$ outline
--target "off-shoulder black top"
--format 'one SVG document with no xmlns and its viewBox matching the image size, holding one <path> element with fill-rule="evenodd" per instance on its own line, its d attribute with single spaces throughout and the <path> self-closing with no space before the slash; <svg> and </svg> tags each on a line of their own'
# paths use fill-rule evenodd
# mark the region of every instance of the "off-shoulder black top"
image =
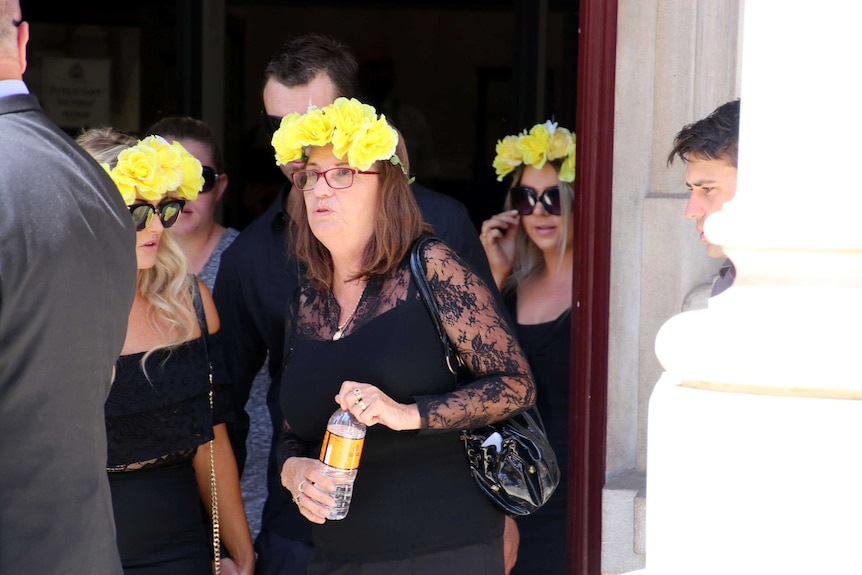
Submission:
<svg viewBox="0 0 862 575">
<path fill-rule="evenodd" d="M 122 356 L 118 358 L 115 379 L 105 405 L 109 471 L 128 471 L 173 463 L 193 458 L 197 447 L 213 438 L 213 425 L 224 422 L 228 407 L 225 390 L 228 382 L 224 375 L 221 348 L 217 334 L 209 334 L 206 347 L 202 336 L 171 349 L 156 350 L 146 361 L 146 375 L 140 363 L 144 352 Z M 214 383 L 213 411 L 210 409 L 207 352 L 213 365 Z"/>
</svg>

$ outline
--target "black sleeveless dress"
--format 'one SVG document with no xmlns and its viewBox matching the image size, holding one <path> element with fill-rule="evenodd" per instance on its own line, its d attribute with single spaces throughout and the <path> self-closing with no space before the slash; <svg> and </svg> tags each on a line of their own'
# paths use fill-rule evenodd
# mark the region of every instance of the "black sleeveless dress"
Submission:
<svg viewBox="0 0 862 575">
<path fill-rule="evenodd" d="M 555 452 L 561 473 L 560 483 L 549 501 L 532 515 L 515 518 L 519 528 L 520 540 L 517 562 L 510 575 L 566 575 L 567 526 L 566 517 L 567 503 L 568 471 L 569 391 L 571 324 L 571 309 L 567 310 L 555 320 L 538 324 L 517 324 L 517 299 L 514 294 L 506 298 L 506 306 L 515 322 L 520 343 L 526 353 L 536 381 L 537 393 L 537 407 L 542 417 L 549 441 Z"/>
<path fill-rule="evenodd" d="M 213 425 L 224 421 L 225 407 L 224 380 L 217 380 L 214 402 L 215 414 L 210 410 L 208 371 L 203 338 L 198 338 L 170 350 L 158 350 L 146 360 L 148 380 L 140 364 L 143 353 L 121 356 L 117 363 L 116 376 L 105 407 L 108 442 L 108 473 L 112 494 L 119 550 L 125 574 L 141 575 L 212 575 L 211 537 L 207 516 L 200 497 L 192 463 L 197 448 L 213 438 Z M 210 335 L 207 341 L 215 373 L 222 374 L 218 338 Z"/>
<path fill-rule="evenodd" d="M 475 486 L 458 431 L 394 431 L 379 424 L 368 428 L 349 513 L 345 519 L 312 526 L 315 554 L 308 573 L 415 574 L 503 574 L 502 549 L 503 513 Z M 307 285 L 302 286 L 298 304 L 288 323 L 289 346 L 281 390 L 281 404 L 287 430 L 282 434 L 279 451 L 280 464 L 293 455 L 317 458 L 328 418 L 338 406 L 333 399 L 345 379 L 374 384 L 398 402 L 419 404 L 420 414 L 428 412 L 429 405 L 454 389 L 455 383 L 444 362 L 442 348 L 431 319 L 418 294 L 406 260 L 392 275 L 369 280 L 353 321 L 343 339 L 331 340 L 340 311 L 331 292 L 320 293 Z M 515 336 L 499 321 L 499 310 L 485 286 L 447 246 L 448 264 L 456 268 L 458 281 L 436 286 L 446 303 L 443 310 L 466 321 L 487 323 L 487 343 L 497 338 L 513 345 Z M 494 346 L 488 345 L 488 377 L 514 370 L 505 353 L 494 354 Z"/>
</svg>

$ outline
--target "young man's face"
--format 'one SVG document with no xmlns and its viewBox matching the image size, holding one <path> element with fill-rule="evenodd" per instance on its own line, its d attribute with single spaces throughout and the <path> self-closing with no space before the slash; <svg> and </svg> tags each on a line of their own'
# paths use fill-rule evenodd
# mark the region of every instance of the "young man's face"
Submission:
<svg viewBox="0 0 862 575">
<path fill-rule="evenodd" d="M 310 83 L 302 86 L 288 87 L 275 80 L 271 79 L 266 82 L 263 92 L 263 101 L 266 114 L 270 116 L 283 117 L 291 113 L 298 113 L 302 114 L 308 111 L 309 104 L 321 108 L 334 102 L 336 98 L 336 90 L 328 75 L 320 72 Z M 302 161 L 297 161 L 279 167 L 286 177 L 303 166 Z"/>
<path fill-rule="evenodd" d="M 720 211 L 725 203 L 733 198 L 736 190 L 737 176 L 737 168 L 732 166 L 722 159 L 700 159 L 696 157 L 691 157 L 687 160 L 685 178 L 686 186 L 692 191 L 684 213 L 686 217 L 696 220 L 696 228 L 701 240 L 707 244 L 707 254 L 712 257 L 724 257 L 721 246 L 710 244 L 702 232 L 705 219 L 711 214 Z"/>
</svg>

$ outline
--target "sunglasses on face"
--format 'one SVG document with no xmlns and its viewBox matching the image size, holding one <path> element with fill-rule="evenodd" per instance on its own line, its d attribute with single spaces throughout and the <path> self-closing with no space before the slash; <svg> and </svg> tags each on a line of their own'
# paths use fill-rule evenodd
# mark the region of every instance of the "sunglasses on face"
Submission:
<svg viewBox="0 0 862 575">
<path fill-rule="evenodd" d="M 161 202 L 156 206 L 146 202 L 141 202 L 130 205 L 129 209 L 137 231 L 142 231 L 146 229 L 152 220 L 153 215 L 157 214 L 164 228 L 170 228 L 177 221 L 185 203 L 185 200 L 177 199 L 169 199 Z"/>
<path fill-rule="evenodd" d="M 510 197 L 512 208 L 517 210 L 521 216 L 531 215 L 534 211 L 536 204 L 541 203 L 544 208 L 549 214 L 557 216 L 561 215 L 561 203 L 559 186 L 554 186 L 547 188 L 539 194 L 534 188 L 523 186 L 515 186 L 510 191 Z"/>
<path fill-rule="evenodd" d="M 265 110 L 261 110 L 261 117 L 262 127 L 267 137 L 271 139 L 276 131 L 280 126 L 282 118 L 281 116 L 268 115 Z"/>
<path fill-rule="evenodd" d="M 202 166 L 202 176 L 204 180 L 204 184 L 199 193 L 208 193 L 213 189 L 221 174 L 217 173 L 212 167 L 206 166 Z"/>
</svg>

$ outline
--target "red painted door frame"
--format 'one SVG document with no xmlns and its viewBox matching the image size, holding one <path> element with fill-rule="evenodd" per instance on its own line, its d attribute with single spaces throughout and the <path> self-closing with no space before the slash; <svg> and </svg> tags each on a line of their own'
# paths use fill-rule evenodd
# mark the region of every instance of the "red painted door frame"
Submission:
<svg viewBox="0 0 862 575">
<path fill-rule="evenodd" d="M 569 463 L 570 470 L 568 528 L 568 575 L 601 575 L 602 491 L 605 479 L 610 275 L 614 110 L 617 21 L 617 0 L 580 0 L 576 99 L 577 171 L 575 186 L 575 263 L 574 267 L 571 372 L 572 378 L 570 442 Z"/>
</svg>

